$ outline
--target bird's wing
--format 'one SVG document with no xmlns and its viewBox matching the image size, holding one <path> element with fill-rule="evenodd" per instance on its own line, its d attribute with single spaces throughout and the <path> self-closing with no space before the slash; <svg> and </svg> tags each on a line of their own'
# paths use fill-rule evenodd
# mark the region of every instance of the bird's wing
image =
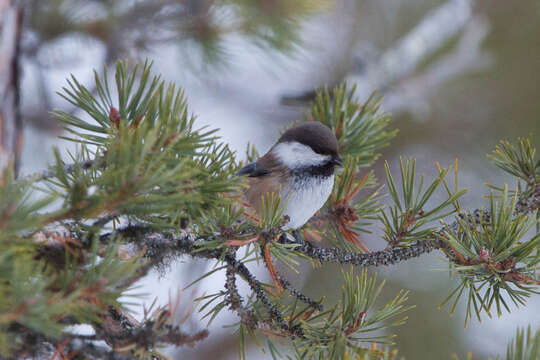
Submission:
<svg viewBox="0 0 540 360">
<path fill-rule="evenodd" d="M 263 167 L 257 162 L 254 162 L 247 165 L 238 171 L 237 175 L 247 175 L 250 177 L 261 177 L 267 175 L 271 173 L 271 170 L 269 170 Z"/>
</svg>

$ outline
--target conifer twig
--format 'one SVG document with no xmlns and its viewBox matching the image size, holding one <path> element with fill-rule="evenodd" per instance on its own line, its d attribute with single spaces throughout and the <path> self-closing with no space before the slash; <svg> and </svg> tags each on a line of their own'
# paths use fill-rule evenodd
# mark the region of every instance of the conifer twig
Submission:
<svg viewBox="0 0 540 360">
<path fill-rule="evenodd" d="M 533 188 L 528 196 L 522 199 L 520 199 L 516 205 L 516 212 L 525 214 L 540 209 L 540 183 L 538 183 Z"/>
<path fill-rule="evenodd" d="M 226 300 L 231 310 L 235 311 L 243 322 L 252 329 L 257 328 L 258 324 L 258 321 L 253 311 L 248 309 L 244 307 L 242 298 L 238 291 L 236 284 L 236 274 L 232 265 L 228 265 L 226 269 L 226 277 L 225 288 L 227 293 Z"/>
<path fill-rule="evenodd" d="M 247 281 L 249 285 L 259 301 L 262 303 L 269 313 L 273 321 L 284 331 L 293 335 L 302 335 L 301 333 L 295 334 L 293 329 L 290 328 L 288 322 L 284 319 L 282 314 L 270 300 L 262 287 L 260 282 L 255 278 L 244 264 L 238 261 L 234 257 L 227 255 L 223 258 L 231 268 Z"/>
<path fill-rule="evenodd" d="M 414 243 L 407 247 L 399 247 L 366 253 L 356 253 L 337 248 L 321 248 L 307 242 L 295 233 L 293 241 L 290 236 L 282 235 L 279 240 L 284 243 L 295 243 L 300 245 L 294 250 L 310 257 L 325 262 L 335 262 L 343 264 L 350 264 L 361 267 L 390 265 L 413 258 L 438 249 L 446 250 L 449 257 L 452 251 L 441 239 L 426 240 Z M 105 242 L 120 235 L 125 239 L 147 249 L 145 257 L 151 260 L 152 266 L 162 265 L 165 260 L 181 254 L 187 254 L 193 257 L 221 259 L 222 255 L 221 251 L 200 250 L 195 243 L 199 238 L 194 234 L 183 231 L 179 233 L 171 233 L 157 231 L 149 227 L 137 225 L 129 225 L 101 236 L 101 241 Z M 223 259 L 233 270 L 244 278 L 248 282 L 263 304 L 267 303 L 267 298 L 259 283 L 243 263 L 238 261 L 228 253 Z M 517 213 L 525 213 L 539 208 L 536 199 L 538 191 L 534 191 L 531 199 L 523 199 L 516 207 Z M 468 215 L 468 219 L 471 224 L 477 224 L 489 222 L 489 211 L 477 209 Z M 459 225 L 456 221 L 440 230 L 439 235 L 446 229 L 454 229 Z M 283 318 L 277 317 L 278 322 L 286 328 Z M 274 312 L 273 308 L 269 306 L 269 311 Z"/>
<path fill-rule="evenodd" d="M 63 169 L 66 174 L 70 174 L 74 172 L 77 166 L 84 170 L 88 170 L 90 168 L 94 165 L 95 160 L 87 160 L 83 162 L 76 164 L 75 163 L 65 164 Z M 25 177 L 29 180 L 34 180 L 36 181 L 45 180 L 56 176 L 54 169 L 48 169 L 41 171 L 43 172 L 35 173 Z"/>
<path fill-rule="evenodd" d="M 202 330 L 192 334 L 185 333 L 177 326 L 172 325 L 169 321 L 165 321 L 163 317 L 170 317 L 171 312 L 163 311 L 155 318 L 147 319 L 140 323 L 130 316 L 115 308 L 111 307 L 108 314 L 102 322 L 103 326 L 98 331 L 98 335 L 114 347 L 124 347 L 130 344 L 135 344 L 139 346 L 153 347 L 156 343 L 162 343 L 180 346 L 188 344 L 193 344 L 208 337 L 208 330 Z"/>
<path fill-rule="evenodd" d="M 319 303 L 305 295 L 298 290 L 292 286 L 288 280 L 282 276 L 278 276 L 281 283 L 281 285 L 295 297 L 299 300 L 309 305 L 315 309 L 319 311 L 323 311 L 323 306 Z"/>
<path fill-rule="evenodd" d="M 414 258 L 437 249 L 440 249 L 443 245 L 440 240 L 434 240 L 430 241 L 422 241 L 415 243 L 408 247 L 400 248 L 391 248 L 379 251 L 374 251 L 370 253 L 357 253 L 348 251 L 338 248 L 323 248 L 315 246 L 305 241 L 300 247 L 295 248 L 295 250 L 311 258 L 324 262 L 331 262 L 343 264 L 351 264 L 360 267 L 391 265 L 410 259 Z"/>
</svg>

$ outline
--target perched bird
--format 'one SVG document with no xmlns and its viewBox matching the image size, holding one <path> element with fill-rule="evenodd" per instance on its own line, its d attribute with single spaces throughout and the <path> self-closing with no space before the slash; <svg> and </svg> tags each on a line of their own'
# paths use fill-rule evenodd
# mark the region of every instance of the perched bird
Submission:
<svg viewBox="0 0 540 360">
<path fill-rule="evenodd" d="M 343 164 L 338 153 L 338 142 L 331 129 L 319 122 L 310 121 L 286 131 L 269 151 L 255 162 L 247 165 L 239 171 L 238 175 L 249 175 L 249 187 L 245 193 L 248 203 L 260 212 L 263 195 L 270 192 L 280 193 L 285 205 L 284 215 L 288 216 L 289 221 L 282 229 L 296 229 L 303 225 L 322 207 L 333 190 L 335 166 Z"/>
</svg>

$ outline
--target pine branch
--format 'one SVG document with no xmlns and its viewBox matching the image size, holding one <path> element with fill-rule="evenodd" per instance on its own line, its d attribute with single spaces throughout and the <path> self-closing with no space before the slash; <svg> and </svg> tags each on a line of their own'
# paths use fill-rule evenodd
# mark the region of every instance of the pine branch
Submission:
<svg viewBox="0 0 540 360">
<path fill-rule="evenodd" d="M 204 339 L 208 336 L 208 330 L 203 330 L 191 335 L 180 330 L 179 327 L 171 324 L 171 311 L 163 309 L 157 309 L 152 318 L 146 319 L 141 322 L 136 321 L 134 318 L 115 308 L 111 307 L 101 326 L 97 329 L 96 334 L 114 348 L 126 348 L 132 345 L 146 349 L 156 348 L 156 344 L 166 344 L 179 346 L 186 345 L 192 345 Z"/>
<path fill-rule="evenodd" d="M 258 321 L 254 312 L 243 305 L 243 299 L 239 293 L 236 284 L 236 274 L 234 269 L 232 265 L 227 265 L 226 272 L 226 278 L 225 287 L 227 294 L 225 300 L 229 306 L 232 311 L 236 312 L 243 323 L 247 325 L 251 329 L 256 329 L 259 325 L 259 321 Z"/>
<path fill-rule="evenodd" d="M 367 253 L 361 253 L 346 251 L 339 248 L 322 248 L 305 241 L 296 232 L 292 234 L 294 239 L 284 234 L 279 240 L 285 243 L 298 244 L 301 246 L 295 248 L 295 250 L 311 258 L 324 262 L 330 262 L 344 264 L 349 264 L 360 267 L 379 266 L 391 265 L 417 257 L 435 250 L 443 249 L 448 257 L 452 260 L 454 260 L 453 251 L 443 240 L 439 239 L 417 241 L 409 246 L 396 248 L 390 247 L 383 250 Z M 489 211 L 476 209 L 467 217 L 471 223 L 478 224 L 484 223 L 489 220 Z M 456 221 L 451 224 L 440 229 L 438 234 L 442 234 L 445 230 L 458 228 L 460 224 Z"/>
<path fill-rule="evenodd" d="M 152 268 L 162 268 L 171 260 L 182 255 L 189 255 L 193 257 L 219 260 L 223 259 L 233 271 L 243 277 L 250 285 L 252 289 L 272 313 L 279 314 L 271 304 L 259 283 L 243 263 L 238 262 L 230 253 L 224 256 L 221 250 L 207 250 L 199 245 L 211 239 L 200 238 L 196 234 L 183 231 L 176 233 L 158 231 L 148 226 L 130 225 L 100 236 L 100 241 L 106 243 L 117 238 L 122 238 L 126 241 L 136 245 L 139 250 L 145 249 L 144 257 L 150 261 L 139 274 L 130 281 L 134 282 L 145 275 Z M 346 251 L 339 248 L 322 248 L 305 241 L 296 232 L 291 236 L 284 233 L 280 238 L 280 242 L 287 244 L 299 244 L 294 250 L 316 260 L 344 264 L 350 264 L 358 267 L 381 266 L 391 265 L 417 257 L 435 250 L 444 250 L 449 259 L 454 261 L 453 250 L 443 240 L 438 239 L 419 241 L 407 247 L 389 248 L 369 253 L 358 253 Z M 470 224 L 484 224 L 489 222 L 489 211 L 476 209 L 468 216 L 461 215 L 462 218 L 467 218 Z M 57 244 L 43 246 L 41 253 L 58 253 Z M 442 234 L 445 230 L 458 228 L 460 224 L 457 221 L 440 229 L 438 235 Z M 280 315 L 277 319 L 283 329 L 287 329 L 286 323 Z M 529 206 L 516 208 L 518 212 L 535 210 Z M 306 297 L 305 302 L 315 306 L 316 302 Z M 304 298 L 296 290 L 292 290 L 293 295 Z M 290 285 L 286 279 L 280 278 L 285 281 L 287 288 Z M 47 251 L 51 245 L 55 248 Z"/>
<path fill-rule="evenodd" d="M 523 198 L 519 200 L 516 206 L 516 212 L 518 213 L 525 214 L 530 213 L 536 210 L 540 209 L 540 182 L 531 189 L 529 196 Z"/>
<path fill-rule="evenodd" d="M 276 306 L 268 297 L 261 284 L 251 273 L 247 267 L 242 263 L 238 261 L 233 257 L 227 254 L 224 258 L 225 262 L 237 273 L 245 280 L 246 280 L 257 298 L 264 306 L 270 314 L 271 318 L 279 327 L 283 332 L 290 333 L 293 337 L 302 336 L 300 329 L 296 329 L 290 328 L 290 326 Z"/>
<path fill-rule="evenodd" d="M 100 242 L 104 245 L 117 239 L 127 242 L 126 246 L 133 246 L 131 253 L 135 256 L 142 252 L 146 261 L 124 285 L 132 284 L 147 274 L 150 269 L 162 269 L 172 260 L 180 256 L 187 255 L 197 258 L 211 259 L 226 262 L 225 300 L 231 310 L 236 311 L 243 323 L 252 328 L 275 327 L 292 339 L 305 337 L 302 328 L 297 325 L 292 327 L 275 304 L 268 296 L 261 284 L 243 263 L 237 260 L 233 248 L 228 248 L 226 252 L 219 248 L 213 250 L 205 247 L 205 243 L 218 240 L 221 235 L 205 237 L 186 231 L 174 232 L 159 231 L 149 226 L 141 225 L 129 225 L 100 236 Z M 280 237 L 280 243 L 297 245 L 293 250 L 318 261 L 353 265 L 357 267 L 380 266 L 391 265 L 417 257 L 435 250 L 442 250 L 452 263 L 468 265 L 461 256 L 442 236 L 448 232 L 457 232 L 464 228 L 464 223 L 472 228 L 478 225 L 490 224 L 490 212 L 486 210 L 476 210 L 466 215 L 461 214 L 456 221 L 441 228 L 432 234 L 432 239 L 417 241 L 405 247 L 389 247 L 383 250 L 364 254 L 346 251 L 339 248 L 321 248 L 305 241 L 295 231 L 292 235 L 284 234 Z M 249 285 L 253 293 L 269 314 L 270 319 L 261 321 L 250 308 L 243 305 L 245 302 L 236 290 L 235 275 L 241 276 Z M 58 257 L 65 253 L 62 249 L 62 243 L 55 242 L 42 245 L 40 253 L 43 257 L 51 256 Z M 295 297 L 320 310 L 320 305 L 291 287 L 287 279 L 280 277 L 281 284 Z M 516 213 L 534 211 L 535 202 L 525 199 L 516 206 Z M 514 269 L 504 279 L 519 284 L 524 278 L 520 276 L 519 269 Z M 119 335 L 109 335 L 113 338 Z"/>
<path fill-rule="evenodd" d="M 437 240 L 416 242 L 409 247 L 401 248 L 393 248 L 367 253 L 359 253 L 346 251 L 339 248 L 323 248 L 315 246 L 307 242 L 302 241 L 302 245 L 294 250 L 312 258 L 324 262 L 330 262 L 344 264 L 349 264 L 360 267 L 378 266 L 385 265 L 391 265 L 417 257 L 421 255 L 443 247 L 442 241 Z"/>
<path fill-rule="evenodd" d="M 96 160 L 92 159 L 91 160 L 87 160 L 80 163 L 72 163 L 64 165 L 63 170 L 65 174 L 72 174 L 78 166 L 83 170 L 89 170 L 94 164 Z M 42 172 L 32 174 L 25 177 L 27 181 L 28 180 L 38 181 L 52 178 L 56 176 L 57 169 L 51 168 L 42 171 Z"/>
<path fill-rule="evenodd" d="M 234 256 L 227 254 L 224 257 L 221 251 L 202 250 L 196 245 L 196 241 L 200 240 L 196 235 L 185 232 L 177 234 L 160 232 L 148 227 L 140 226 L 128 226 L 114 232 L 101 236 L 101 241 L 106 241 L 115 238 L 120 235 L 123 238 L 136 244 L 140 247 L 147 249 L 144 256 L 149 259 L 154 267 L 160 268 L 170 260 L 182 254 L 189 255 L 193 257 L 220 260 L 224 260 L 233 271 L 242 277 L 249 285 L 259 301 L 262 303 L 278 326 L 285 332 L 292 332 L 288 324 L 281 313 L 270 300 L 260 283 L 244 264 L 236 260 Z"/>
<path fill-rule="evenodd" d="M 324 309 L 322 305 L 318 302 L 310 298 L 302 293 L 291 285 L 289 281 L 287 279 L 280 275 L 279 278 L 281 284 L 285 289 L 289 291 L 291 295 L 292 295 L 299 300 L 309 305 L 313 308 L 317 310 L 322 312 Z"/>
<path fill-rule="evenodd" d="M 49 338 L 31 329 L 19 325 L 12 329 L 21 336 L 20 340 L 27 344 L 32 344 L 33 346 L 27 347 L 23 347 L 13 353 L 11 357 L 6 357 L 0 356 L 1 360 L 30 358 L 35 359 L 50 359 L 52 353 L 56 353 L 60 358 L 67 353 L 76 355 L 83 354 L 85 359 L 94 360 L 133 360 L 132 356 L 118 353 L 105 346 L 95 344 L 93 341 L 88 341 L 82 338 L 78 335 L 70 335 L 69 337 L 58 339 Z M 62 350 L 60 355 L 58 351 L 60 347 Z M 68 358 L 66 355 L 64 358 Z"/>
</svg>

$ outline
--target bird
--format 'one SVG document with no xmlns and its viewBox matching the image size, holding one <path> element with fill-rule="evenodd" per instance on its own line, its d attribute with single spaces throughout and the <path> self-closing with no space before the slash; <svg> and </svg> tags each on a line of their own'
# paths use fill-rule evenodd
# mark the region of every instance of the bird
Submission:
<svg viewBox="0 0 540 360">
<path fill-rule="evenodd" d="M 334 175 L 336 167 L 342 165 L 342 160 L 339 155 L 339 147 L 337 138 L 330 128 L 318 121 L 309 121 L 286 130 L 266 154 L 238 171 L 237 175 L 249 177 L 249 185 L 245 191 L 246 201 L 260 214 L 264 194 L 273 192 L 282 196 L 283 202 L 283 215 L 288 217 L 288 221 L 281 229 L 286 230 L 294 230 L 303 226 L 325 203 L 331 194 L 334 183 Z"/>
</svg>

